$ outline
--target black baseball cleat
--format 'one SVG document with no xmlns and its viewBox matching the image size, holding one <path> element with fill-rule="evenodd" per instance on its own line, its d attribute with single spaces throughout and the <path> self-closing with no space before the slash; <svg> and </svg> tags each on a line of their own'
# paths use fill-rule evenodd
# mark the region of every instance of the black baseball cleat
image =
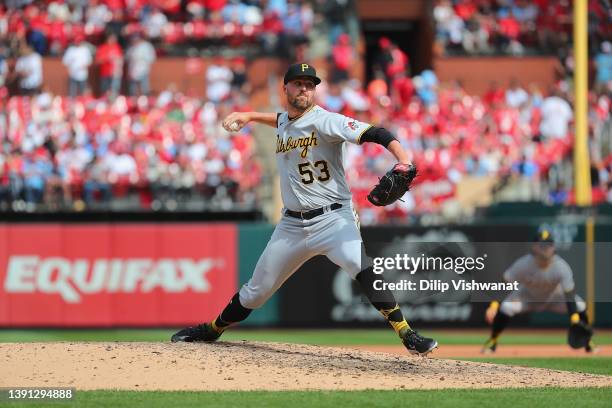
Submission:
<svg viewBox="0 0 612 408">
<path fill-rule="evenodd" d="M 217 340 L 222 334 L 213 329 L 212 325 L 210 323 L 206 323 L 197 326 L 184 328 L 176 333 L 171 337 L 171 342 L 213 342 Z"/>
<path fill-rule="evenodd" d="M 589 340 L 589 341 L 585 347 L 585 351 L 588 353 L 592 353 L 595 354 L 599 352 L 599 349 L 592 340 Z"/>
<path fill-rule="evenodd" d="M 407 349 L 410 354 L 422 356 L 426 356 L 438 347 L 438 343 L 434 339 L 422 337 L 415 331 L 409 328 L 401 337 L 402 341 L 404 345 Z"/>
<path fill-rule="evenodd" d="M 481 349 L 481 354 L 492 354 L 496 352 L 497 344 L 497 340 L 495 339 L 489 338 L 485 343 Z"/>
</svg>

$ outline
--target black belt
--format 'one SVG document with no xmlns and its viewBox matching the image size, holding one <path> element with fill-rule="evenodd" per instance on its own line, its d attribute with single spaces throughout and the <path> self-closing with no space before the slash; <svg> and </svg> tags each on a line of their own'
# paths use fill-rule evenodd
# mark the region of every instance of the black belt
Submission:
<svg viewBox="0 0 612 408">
<path fill-rule="evenodd" d="M 295 218 L 309 220 L 313 218 L 323 214 L 325 211 L 325 207 L 320 208 L 302 212 L 294 211 L 286 209 L 284 214 Z M 342 207 L 342 205 L 338 203 L 334 203 L 329 206 L 330 211 L 333 211 Z"/>
</svg>

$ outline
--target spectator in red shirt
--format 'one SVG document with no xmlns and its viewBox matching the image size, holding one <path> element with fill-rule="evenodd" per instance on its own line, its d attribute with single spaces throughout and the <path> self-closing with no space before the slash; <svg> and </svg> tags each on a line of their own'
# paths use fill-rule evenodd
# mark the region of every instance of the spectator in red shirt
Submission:
<svg viewBox="0 0 612 408">
<path fill-rule="evenodd" d="M 173 16 L 178 16 L 181 11 L 181 0 L 158 0 L 153 2 L 156 6 L 163 10 L 164 13 Z"/>
<path fill-rule="evenodd" d="M 411 78 L 402 72 L 397 75 L 393 81 L 393 84 L 391 88 L 395 102 L 402 106 L 408 105 L 414 95 L 414 86 Z"/>
<path fill-rule="evenodd" d="M 455 5 L 454 10 L 455 8 L 455 13 L 465 21 L 470 19 L 477 11 L 476 6 L 471 0 L 458 0 Z"/>
<path fill-rule="evenodd" d="M 518 41 L 521 30 L 520 24 L 511 11 L 508 11 L 508 15 L 498 20 L 499 28 L 497 42 L 502 51 L 508 51 L 514 54 L 518 54 L 522 53 L 522 47 Z"/>
<path fill-rule="evenodd" d="M 118 95 L 120 90 L 123 68 L 123 53 L 120 46 L 119 47 L 117 36 L 113 34 L 109 34 L 106 42 L 98 48 L 96 56 L 96 62 L 99 66 L 100 79 L 101 83 L 101 92 L 105 95 L 108 91 L 113 98 Z"/>
<path fill-rule="evenodd" d="M 387 67 L 387 71 L 386 73 L 389 80 L 392 81 L 397 74 L 406 72 L 408 64 L 408 58 L 407 54 L 400 49 L 396 44 L 391 44 L 391 52 L 390 54 L 392 59 L 390 63 Z"/>
<path fill-rule="evenodd" d="M 502 34 L 510 40 L 517 40 L 519 36 L 520 32 L 520 24 L 513 15 L 511 11 L 510 11 L 507 17 L 502 18 L 499 22 L 501 35 Z"/>
<path fill-rule="evenodd" d="M 106 4 L 108 8 L 112 10 L 125 8 L 126 4 L 123 0 L 102 0 L 102 3 Z"/>
<path fill-rule="evenodd" d="M 350 38 L 348 34 L 344 33 L 338 37 L 337 41 L 332 50 L 333 71 L 332 72 L 331 81 L 335 83 L 345 81 L 349 78 L 349 70 L 354 62 L 354 53 L 353 48 L 350 42 Z"/>
<path fill-rule="evenodd" d="M 500 104 L 505 100 L 505 94 L 503 90 L 499 88 L 497 81 L 491 81 L 489 88 L 483 96 L 483 101 L 486 106 L 489 106 L 494 108 Z"/>
<path fill-rule="evenodd" d="M 220 12 L 225 6 L 227 2 L 227 0 L 203 0 L 204 3 L 207 10 L 211 12 Z"/>
</svg>

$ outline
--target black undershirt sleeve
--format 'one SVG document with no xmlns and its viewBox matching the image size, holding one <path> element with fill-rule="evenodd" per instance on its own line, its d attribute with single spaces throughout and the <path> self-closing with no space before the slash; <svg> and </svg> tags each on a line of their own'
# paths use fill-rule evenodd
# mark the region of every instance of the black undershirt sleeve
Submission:
<svg viewBox="0 0 612 408">
<path fill-rule="evenodd" d="M 360 139 L 360 144 L 363 144 L 365 142 L 371 142 L 379 144 L 386 148 L 395 138 L 389 131 L 384 128 L 372 126 L 364 132 Z"/>
<path fill-rule="evenodd" d="M 282 113 L 277 113 L 276 120 L 276 125 L 277 125 L 276 127 L 278 128 L 278 122 L 280 117 Z"/>
</svg>

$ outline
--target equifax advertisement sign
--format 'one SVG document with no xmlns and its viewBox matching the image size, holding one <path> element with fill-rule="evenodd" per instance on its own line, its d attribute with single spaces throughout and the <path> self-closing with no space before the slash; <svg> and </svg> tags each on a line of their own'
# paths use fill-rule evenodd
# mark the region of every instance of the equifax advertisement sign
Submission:
<svg viewBox="0 0 612 408">
<path fill-rule="evenodd" d="M 36 224 L 18 225 L 0 225 L 0 326 L 128 326 L 183 325 L 213 319 L 236 291 L 237 281 L 236 226 L 229 224 L 190 225 L 176 224 L 99 224 L 91 225 Z"/>
</svg>

